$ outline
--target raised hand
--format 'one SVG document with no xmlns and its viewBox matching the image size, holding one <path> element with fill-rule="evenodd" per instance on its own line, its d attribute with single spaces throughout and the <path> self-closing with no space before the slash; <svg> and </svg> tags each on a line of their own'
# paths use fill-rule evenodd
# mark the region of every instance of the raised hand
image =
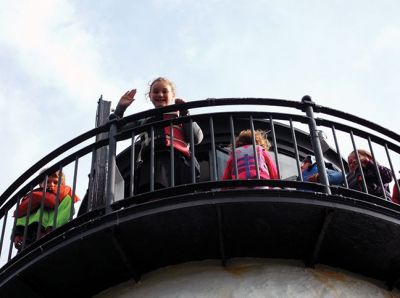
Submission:
<svg viewBox="0 0 400 298">
<path fill-rule="evenodd" d="M 118 105 L 126 109 L 135 99 L 134 97 L 136 93 L 136 89 L 131 89 L 133 90 L 128 91 L 123 95 L 119 101 Z"/>
</svg>

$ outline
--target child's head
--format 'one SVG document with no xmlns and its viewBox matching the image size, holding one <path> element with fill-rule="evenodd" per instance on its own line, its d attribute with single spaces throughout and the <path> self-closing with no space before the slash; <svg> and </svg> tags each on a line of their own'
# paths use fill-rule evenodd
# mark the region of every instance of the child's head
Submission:
<svg viewBox="0 0 400 298">
<path fill-rule="evenodd" d="M 237 137 L 235 142 L 235 146 L 238 147 L 246 145 L 252 145 L 253 143 L 251 130 L 247 129 L 240 132 L 239 136 Z M 268 151 L 270 149 L 271 145 L 266 136 L 266 135 L 265 131 L 259 130 L 255 130 L 254 133 L 255 141 L 256 145 L 260 145 L 260 146 L 264 147 L 264 149 Z"/>
<path fill-rule="evenodd" d="M 316 162 L 315 157 L 310 155 L 308 155 L 302 160 L 301 165 L 301 171 L 303 171 L 307 169 Z"/>
<path fill-rule="evenodd" d="M 175 103 L 175 96 L 176 94 L 174 84 L 169 80 L 163 77 L 159 77 L 154 80 L 153 81 L 150 85 L 149 93 L 148 94 L 151 101 L 156 108 L 163 107 L 170 105 Z"/>
<path fill-rule="evenodd" d="M 47 180 L 47 184 L 46 188 L 53 191 L 54 192 L 56 192 L 58 185 L 60 179 L 61 181 L 61 185 L 65 185 L 65 176 L 63 172 L 58 170 L 52 174 L 49 175 Z M 44 181 L 40 183 L 40 185 L 41 187 L 45 187 L 45 181 Z M 43 173 L 46 170 L 42 170 Z"/>
<path fill-rule="evenodd" d="M 355 151 L 354 151 L 350 153 L 348 157 L 348 164 L 350 171 L 355 171 L 358 166 L 357 159 Z M 363 164 L 368 161 L 373 160 L 373 158 L 370 152 L 367 151 L 362 149 L 358 149 L 357 151 L 361 162 Z"/>
</svg>

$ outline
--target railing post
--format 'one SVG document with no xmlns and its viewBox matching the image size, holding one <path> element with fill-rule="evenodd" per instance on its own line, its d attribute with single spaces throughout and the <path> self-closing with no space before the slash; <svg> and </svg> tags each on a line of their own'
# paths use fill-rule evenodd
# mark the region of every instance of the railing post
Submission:
<svg viewBox="0 0 400 298">
<path fill-rule="evenodd" d="M 117 127 L 117 123 L 115 119 L 111 123 L 109 133 L 109 139 L 108 162 L 107 180 L 106 197 L 106 213 L 111 213 L 111 205 L 114 201 L 115 191 L 115 179 L 116 157 L 116 141 Z"/>
<path fill-rule="evenodd" d="M 218 175 L 217 167 L 216 148 L 215 142 L 214 125 L 213 117 L 211 115 L 209 118 L 210 131 L 211 145 L 211 151 L 212 149 L 211 156 L 211 161 L 212 161 L 210 166 L 211 176 L 211 181 L 217 181 Z"/>
<path fill-rule="evenodd" d="M 314 116 L 314 110 L 313 108 L 315 105 L 310 96 L 306 95 L 302 98 L 302 102 L 304 105 L 304 110 L 306 114 L 309 119 L 309 127 L 312 145 L 318 168 L 319 178 L 320 182 L 325 186 L 325 192 L 330 195 L 331 193 L 329 186 L 329 182 L 326 169 L 322 150 L 320 141 L 319 134 Z"/>
<path fill-rule="evenodd" d="M 92 151 L 92 160 L 91 169 L 89 177 L 89 186 L 87 208 L 88 211 L 101 207 L 104 207 L 106 204 L 105 193 L 106 195 L 106 186 L 107 166 L 108 147 L 103 147 Z M 99 100 L 96 115 L 96 127 L 99 127 L 107 123 L 109 116 L 111 108 L 111 102 L 103 100 L 102 95 Z M 108 133 L 105 132 L 100 134 L 96 135 L 96 142 L 108 137 Z"/>
</svg>

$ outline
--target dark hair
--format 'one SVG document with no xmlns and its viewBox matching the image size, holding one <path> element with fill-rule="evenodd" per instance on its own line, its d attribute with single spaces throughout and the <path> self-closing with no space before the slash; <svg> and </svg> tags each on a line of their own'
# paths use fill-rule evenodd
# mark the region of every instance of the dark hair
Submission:
<svg viewBox="0 0 400 298">
<path fill-rule="evenodd" d="M 303 157 L 302 163 L 308 162 L 312 164 L 316 162 L 315 157 L 311 155 L 307 155 L 304 159 Z"/>
<path fill-rule="evenodd" d="M 59 170 L 56 171 L 48 175 L 48 178 L 56 178 L 61 179 L 61 185 L 65 184 L 65 176 L 64 172 L 63 172 Z M 45 172 L 47 169 L 48 168 L 44 168 L 39 172 L 41 173 Z M 40 183 L 40 184 L 44 184 L 45 180 Z"/>
</svg>

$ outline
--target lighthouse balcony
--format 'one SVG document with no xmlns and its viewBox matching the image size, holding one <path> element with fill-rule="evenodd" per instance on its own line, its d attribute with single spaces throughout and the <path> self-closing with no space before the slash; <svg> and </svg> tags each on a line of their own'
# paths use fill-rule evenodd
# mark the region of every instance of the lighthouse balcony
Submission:
<svg viewBox="0 0 400 298">
<path fill-rule="evenodd" d="M 77 296 L 88 297 L 128 280 L 140 281 L 143 275 L 163 267 L 195 261 L 216 260 L 226 267 L 233 258 L 264 258 L 298 260 L 310 268 L 322 264 L 356 273 L 377 280 L 390 290 L 400 286 L 400 206 L 387 195 L 377 195 L 369 190 L 367 176 L 361 171 L 357 190 L 349 185 L 348 155 L 361 149 L 370 152 L 377 174 L 379 164 L 389 169 L 392 175 L 388 190 L 399 190 L 398 173 L 400 166 L 400 135 L 375 123 L 341 111 L 318 105 L 305 95 L 300 101 L 262 98 L 229 98 L 200 100 L 142 112 L 119 119 L 112 119 L 64 144 L 38 161 L 5 190 L 0 199 L 0 297 L 66 297 Z M 17 227 L 18 212 L 21 200 L 52 174 L 60 170 L 66 173 L 73 195 L 77 194 L 82 199 L 73 209 L 68 222 L 60 227 L 52 228 L 44 235 L 37 233 L 36 241 L 28 243 L 24 240 L 18 250 L 14 243 Z M 155 162 L 159 153 L 155 144 L 155 131 L 173 127 L 184 123 L 192 127 L 196 121 L 204 135 L 202 142 L 195 144 L 193 132 L 188 136 L 190 176 L 187 183 L 181 184 L 171 175 L 168 187 L 159 187 L 156 182 Z M 222 179 L 228 159 L 234 151 L 236 138 L 242 130 L 251 130 L 253 146 L 256 141 L 254 136 L 257 131 L 263 131 L 271 144 L 269 152 L 277 168 L 278 179 L 261 179 L 260 173 L 253 179 Z M 144 134 L 149 142 L 149 161 L 148 190 L 141 191 L 138 178 L 141 164 L 141 149 Z M 315 182 L 306 181 L 302 174 L 302 161 L 311 156 L 318 168 L 319 179 Z M 190 115 L 165 120 L 149 121 L 142 125 L 134 125 L 143 119 L 177 110 L 190 110 Z M 340 173 L 343 183 L 330 184 L 327 169 Z M 175 172 L 173 143 L 165 147 L 171 152 L 170 171 Z M 41 218 L 45 210 L 45 191 L 38 209 Z M 378 173 L 377 186 L 385 189 L 383 178 Z M 29 223 L 28 219 L 22 229 L 26 237 Z M 356 162 L 361 166 L 362 158 L 356 153 Z M 234 155 L 233 172 L 239 168 Z"/>
</svg>

